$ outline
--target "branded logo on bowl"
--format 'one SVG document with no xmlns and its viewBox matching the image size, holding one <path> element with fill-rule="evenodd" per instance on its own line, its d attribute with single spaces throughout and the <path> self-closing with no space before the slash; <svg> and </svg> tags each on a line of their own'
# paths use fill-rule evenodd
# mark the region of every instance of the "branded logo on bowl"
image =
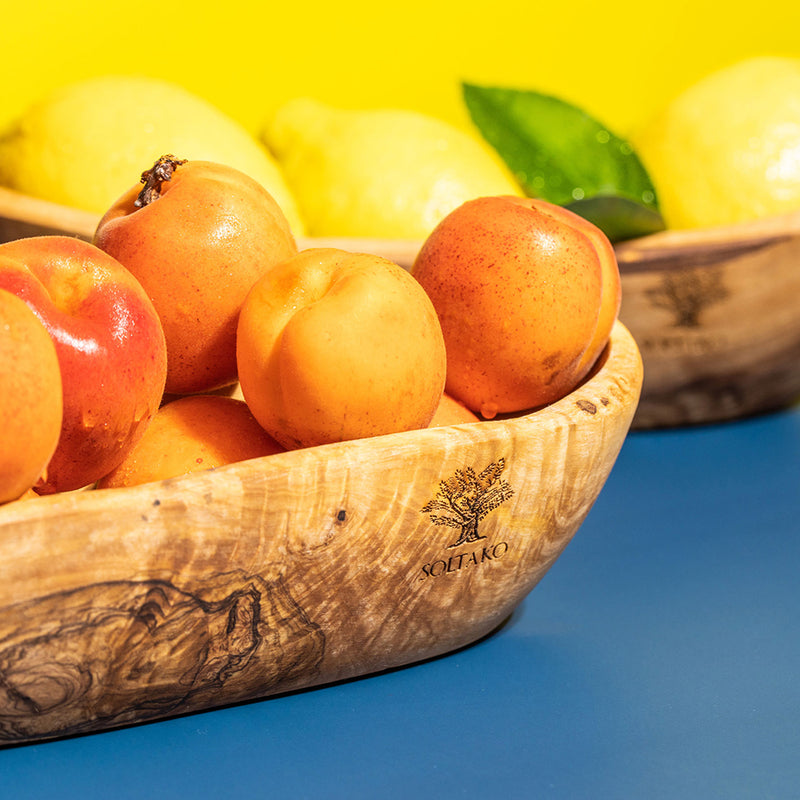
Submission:
<svg viewBox="0 0 800 800">
<path fill-rule="evenodd" d="M 674 317 L 672 325 L 677 328 L 694 329 L 701 327 L 700 315 L 707 308 L 730 297 L 730 292 L 725 284 L 723 268 L 719 267 L 701 267 L 665 273 L 658 286 L 648 289 L 645 293 L 652 307 L 669 311 Z"/>
<path fill-rule="evenodd" d="M 458 535 L 446 549 L 453 549 L 487 538 L 479 532 L 479 524 L 488 514 L 514 495 L 514 489 L 501 476 L 505 468 L 505 458 L 500 458 L 478 473 L 472 467 L 456 470 L 451 477 L 441 481 L 434 497 L 423 506 L 422 513 L 428 514 L 435 525 L 451 527 L 458 530 Z M 435 560 L 422 566 L 420 580 L 453 573 L 470 566 L 475 566 L 499 559 L 508 551 L 508 544 L 503 541 Z"/>
</svg>

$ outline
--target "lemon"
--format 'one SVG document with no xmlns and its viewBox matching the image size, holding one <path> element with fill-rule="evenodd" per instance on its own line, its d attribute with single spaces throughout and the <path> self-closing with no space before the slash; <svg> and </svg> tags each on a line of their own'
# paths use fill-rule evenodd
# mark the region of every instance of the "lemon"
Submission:
<svg viewBox="0 0 800 800">
<path fill-rule="evenodd" d="M 656 188 L 662 213 L 668 227 L 677 228 L 707 227 L 740 222 L 800 209 L 800 59 L 763 56 L 744 60 L 710 74 L 673 99 L 633 140 Z"/>
<path fill-rule="evenodd" d="M 521 194 L 520 188 L 494 152 L 478 138 L 450 124 L 420 112 L 391 108 L 360 110 L 335 108 L 311 98 L 297 97 L 280 107 L 266 126 L 261 137 L 275 156 L 297 201 L 310 236 L 342 236 L 405 239 L 423 239 L 442 218 L 465 201 L 482 195 Z"/>
<path fill-rule="evenodd" d="M 33 196 L 102 214 L 123 193 L 138 181 L 142 172 L 150 168 L 159 156 L 170 153 L 180 158 L 213 161 L 235 167 L 259 181 L 271 193 L 284 212 L 297 236 L 304 231 L 296 204 L 276 163 L 254 135 L 207 101 L 170 82 L 138 76 L 106 75 L 65 85 L 31 105 L 0 138 L 0 184 Z"/>
</svg>

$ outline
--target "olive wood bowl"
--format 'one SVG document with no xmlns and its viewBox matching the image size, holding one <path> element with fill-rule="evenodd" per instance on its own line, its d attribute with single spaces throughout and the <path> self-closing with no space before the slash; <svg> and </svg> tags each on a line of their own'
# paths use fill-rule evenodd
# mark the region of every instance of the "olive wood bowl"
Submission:
<svg viewBox="0 0 800 800">
<path fill-rule="evenodd" d="M 295 450 L 125 489 L 89 489 L 13 502 L 0 508 L 0 746 L 101 730 L 217 707 L 365 675 L 435 657 L 472 643 L 495 630 L 542 578 L 577 531 L 601 491 L 630 427 L 640 393 L 643 371 L 638 346 L 624 325 L 617 321 L 609 343 L 586 381 L 558 402 L 526 414 Z"/>
<path fill-rule="evenodd" d="M 646 367 L 641 398 L 633 424 L 634 428 L 669 427 L 729 420 L 786 407 L 800 399 L 800 210 L 793 214 L 725 227 L 688 231 L 668 231 L 621 243 L 615 247 L 622 277 L 623 299 L 620 317 L 638 344 Z M 90 240 L 99 216 L 0 189 L 0 240 L 49 232 L 70 233 Z M 421 242 L 357 239 L 301 239 L 299 246 L 326 245 L 382 255 L 409 269 Z"/>
</svg>

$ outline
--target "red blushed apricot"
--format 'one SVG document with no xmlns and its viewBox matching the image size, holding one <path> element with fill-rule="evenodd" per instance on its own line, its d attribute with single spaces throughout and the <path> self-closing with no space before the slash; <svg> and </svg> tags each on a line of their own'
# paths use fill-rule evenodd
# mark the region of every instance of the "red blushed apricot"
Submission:
<svg viewBox="0 0 800 800">
<path fill-rule="evenodd" d="M 290 449 L 422 428 L 430 423 L 444 387 L 446 359 L 441 329 L 430 299 L 406 270 L 381 257 L 329 248 L 311 248 L 273 268 L 254 285 L 245 302 L 240 315 L 237 340 L 238 371 L 243 396 L 262 426 L 277 440 Z"/>
<path fill-rule="evenodd" d="M 464 203 L 439 223 L 424 242 L 411 271 L 431 299 L 439 317 L 447 349 L 447 392 L 484 418 L 543 406 L 569 393 L 580 380 L 584 355 L 596 332 L 602 302 L 603 272 L 600 258 L 590 237 L 576 226 L 536 208 L 528 198 L 504 197 L 483 197 Z"/>
<path fill-rule="evenodd" d="M 0 244 L 0 286 L 25 300 L 45 326 L 55 346 L 59 362 L 63 397 L 62 429 L 57 447 L 48 465 L 47 476 L 35 485 L 39 494 L 61 493 L 90 485 L 116 466 L 142 433 L 161 403 L 167 366 L 167 358 L 163 330 L 154 306 L 134 276 L 112 257 L 91 244 L 72 236 L 46 235 L 14 240 Z"/>
<path fill-rule="evenodd" d="M 117 488 L 147 483 L 280 452 L 285 450 L 263 430 L 242 400 L 216 395 L 196 395 L 181 397 L 165 404 L 158 411 L 141 439 L 117 468 L 98 482 L 97 488 Z"/>
<path fill-rule="evenodd" d="M 60 368 L 55 346 L 47 330 L 25 301 L 0 288 L 0 503 L 6 503 L 29 493 L 44 472 L 56 448 L 61 431 L 63 406 Z"/>
</svg>

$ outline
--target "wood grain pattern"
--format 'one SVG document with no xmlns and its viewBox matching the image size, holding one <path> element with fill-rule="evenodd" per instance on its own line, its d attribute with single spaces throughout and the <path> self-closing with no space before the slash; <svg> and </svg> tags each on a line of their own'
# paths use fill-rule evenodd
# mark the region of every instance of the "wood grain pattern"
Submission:
<svg viewBox="0 0 800 800">
<path fill-rule="evenodd" d="M 90 241 L 100 217 L 95 214 L 42 200 L 0 187 L 0 242 L 31 236 L 55 234 L 72 235 Z"/>
<path fill-rule="evenodd" d="M 499 625 L 540 580 L 576 532 L 600 492 L 627 434 L 640 392 L 642 368 L 638 347 L 621 322 L 592 377 L 553 406 L 519 417 L 411 432 L 293 451 L 129 489 L 82 491 L 13 503 L 0 508 L 0 743 L 17 743 L 98 730 L 222 705 L 366 674 L 436 656 L 475 641 Z"/>
<path fill-rule="evenodd" d="M 793 214 L 712 230 L 665 232 L 616 245 L 624 291 L 621 318 L 639 344 L 646 368 L 640 404 L 632 426 L 636 428 L 670 427 L 728 420 L 786 407 L 800 398 L 800 211 Z M 0 240 L 38 232 L 66 231 L 90 239 L 97 217 L 0 189 Z M 298 240 L 299 246 L 335 246 L 384 256 L 409 268 L 419 248 L 419 242 L 360 239 L 305 239 Z"/>
<path fill-rule="evenodd" d="M 646 368 L 641 402 L 634 427 L 659 427 L 730 420 L 783 407 L 800 400 L 800 213 L 708 231 L 665 232 L 616 246 L 623 282 L 622 320 L 627 324 L 640 347 Z"/>
</svg>

